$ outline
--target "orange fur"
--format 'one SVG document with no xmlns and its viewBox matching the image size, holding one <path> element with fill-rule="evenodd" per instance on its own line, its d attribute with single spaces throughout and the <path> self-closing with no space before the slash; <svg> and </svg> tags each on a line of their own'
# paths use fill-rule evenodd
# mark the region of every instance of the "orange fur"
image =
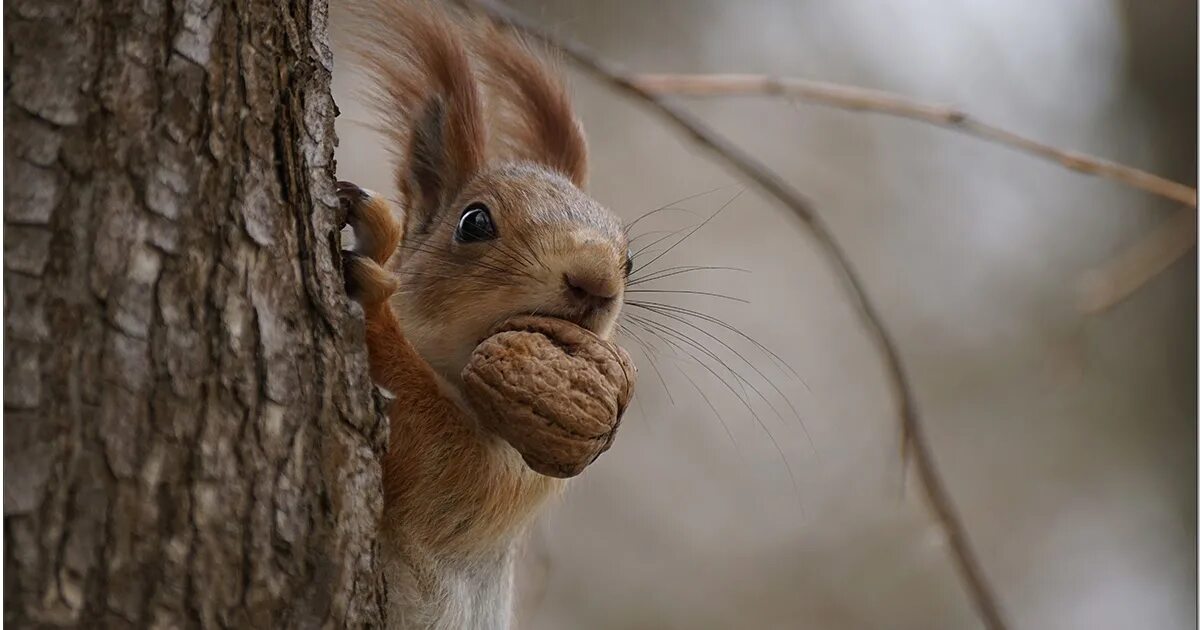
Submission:
<svg viewBox="0 0 1200 630">
<path fill-rule="evenodd" d="M 365 201 L 371 211 L 363 213 L 364 223 L 362 227 L 373 236 L 362 253 L 381 265 L 385 265 L 396 250 L 402 239 L 402 230 L 400 225 L 396 223 L 392 217 L 390 208 L 385 200 L 375 197 L 370 197 Z"/>
<path fill-rule="evenodd" d="M 446 552 L 480 550 L 518 529 L 563 482 L 531 472 L 507 445 L 481 431 L 474 419 L 442 391 L 435 376 L 404 338 L 394 314 L 385 301 L 367 312 L 367 333 L 372 379 L 397 395 L 388 412 L 392 420 L 390 444 L 383 464 L 386 514 L 386 522 L 403 524 L 406 542 Z"/>
<path fill-rule="evenodd" d="M 491 21 L 479 20 L 470 31 L 471 46 L 480 56 L 484 69 L 478 74 L 493 96 L 493 116 L 500 133 L 496 134 L 512 157 L 533 161 L 564 175 L 580 188 L 585 187 L 587 176 L 587 145 L 582 126 L 575 117 L 567 92 L 558 77 L 548 71 L 544 63 L 536 57 L 526 43 L 507 33 L 501 32 Z"/>
<path fill-rule="evenodd" d="M 377 251 L 376 256 L 348 261 L 350 277 L 364 309 L 371 379 L 397 396 L 388 410 L 392 433 L 383 462 L 386 524 L 403 525 L 403 544 L 414 544 L 440 552 L 458 552 L 484 549 L 518 530 L 545 500 L 563 486 L 563 481 L 533 473 L 507 444 L 481 430 L 469 412 L 448 394 L 440 379 L 407 340 L 388 299 L 395 291 L 395 278 L 377 263 L 390 257 L 391 252 Z M 385 201 L 370 198 L 355 209 L 361 226 L 374 226 L 387 234 L 400 231 Z"/>
<path fill-rule="evenodd" d="M 343 208 L 347 215 L 346 219 L 353 227 L 358 241 L 355 248 L 357 253 L 369 258 L 379 265 L 385 266 L 398 247 L 403 237 L 402 227 L 392 215 L 392 210 L 386 200 L 361 189 L 356 185 L 346 182 L 337 182 L 338 195 L 343 198 Z"/>
<path fill-rule="evenodd" d="M 354 51 L 372 76 L 376 91 L 371 95 L 385 123 L 384 128 L 401 158 L 397 171 L 401 192 L 410 202 L 430 192 L 411 176 L 416 171 L 427 170 L 429 176 L 439 177 L 438 187 L 442 192 L 457 190 L 483 163 L 487 140 L 481 98 L 474 80 L 468 53 L 461 40 L 458 29 L 443 12 L 424 4 L 391 0 L 362 0 L 351 5 L 358 22 L 353 28 L 357 34 Z M 425 163 L 429 156 L 418 154 L 415 140 L 421 139 L 422 132 L 444 137 L 427 138 L 445 147 L 444 161 Z M 439 194 L 420 201 L 423 206 L 438 206 L 448 201 Z M 442 118 L 432 122 L 437 129 L 422 129 L 426 116 L 435 112 Z M 430 208 L 422 207 L 415 209 L 427 213 Z"/>
<path fill-rule="evenodd" d="M 361 255 L 345 257 L 347 280 L 364 309 L 372 379 L 397 396 L 388 411 L 392 435 L 383 462 L 385 506 L 384 529 L 407 575 L 394 581 L 402 593 L 389 599 L 420 628 L 498 627 L 506 617 L 513 542 L 520 529 L 565 482 L 533 472 L 510 445 L 484 429 L 460 397 L 460 373 L 474 348 L 498 323 L 518 314 L 535 312 L 567 319 L 605 338 L 611 333 L 622 303 L 628 242 L 617 218 L 581 191 L 587 176 L 586 141 L 561 83 L 520 43 L 482 23 L 453 17 L 424 3 L 404 0 L 352 0 L 357 54 L 375 81 L 374 101 L 397 159 L 397 183 L 405 209 L 399 222 L 386 202 L 347 185 L 344 190 Z M 492 242 L 460 243 L 455 230 L 465 208 L 487 207 L 496 230 Z M 572 280 L 603 289 L 605 300 L 581 301 Z M 469 577 L 452 567 L 470 567 Z"/>
</svg>

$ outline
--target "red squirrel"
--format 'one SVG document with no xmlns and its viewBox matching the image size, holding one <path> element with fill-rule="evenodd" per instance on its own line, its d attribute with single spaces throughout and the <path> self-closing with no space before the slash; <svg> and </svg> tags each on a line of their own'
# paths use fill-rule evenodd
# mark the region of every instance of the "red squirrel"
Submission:
<svg viewBox="0 0 1200 630">
<path fill-rule="evenodd" d="M 382 529 L 387 567 L 390 626 L 404 628 L 507 628 L 511 622 L 515 544 L 526 525 L 566 482 L 534 471 L 510 445 L 488 430 L 464 396 L 461 374 L 477 344 L 501 321 L 528 312 L 569 321 L 606 340 L 613 335 L 631 265 L 627 238 L 618 218 L 582 191 L 587 179 L 587 144 L 562 83 L 523 43 L 488 23 L 432 6 L 396 0 L 354 0 L 356 54 L 369 75 L 387 139 L 395 150 L 399 209 L 376 194 L 343 182 L 338 190 L 358 245 L 344 257 L 348 286 L 364 310 L 371 377 L 396 397 L 389 407 L 390 442 L 382 463 L 385 501 Z"/>
</svg>

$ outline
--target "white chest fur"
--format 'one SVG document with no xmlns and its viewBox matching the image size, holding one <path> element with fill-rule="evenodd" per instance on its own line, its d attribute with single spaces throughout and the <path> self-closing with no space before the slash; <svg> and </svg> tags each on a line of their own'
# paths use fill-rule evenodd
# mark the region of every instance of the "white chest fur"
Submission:
<svg viewBox="0 0 1200 630">
<path fill-rule="evenodd" d="M 512 621 L 514 579 L 515 545 L 509 545 L 492 553 L 475 556 L 468 561 L 439 559 L 417 550 L 394 551 L 387 560 L 388 602 L 389 627 L 398 630 L 508 630 Z"/>
</svg>

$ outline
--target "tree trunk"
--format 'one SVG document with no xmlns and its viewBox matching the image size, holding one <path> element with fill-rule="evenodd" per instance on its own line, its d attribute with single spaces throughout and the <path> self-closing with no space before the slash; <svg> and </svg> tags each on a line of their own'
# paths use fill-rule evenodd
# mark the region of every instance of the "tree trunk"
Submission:
<svg viewBox="0 0 1200 630">
<path fill-rule="evenodd" d="M 335 143 L 324 0 L 5 0 L 5 98 L 4 555 L 5 622 L 17 627 L 228 627 L 283 628 L 380 626 L 384 608 L 375 529 L 382 502 L 378 456 L 386 441 L 386 425 L 372 397 L 359 321 L 344 296 L 339 265 L 332 152 Z"/>
</svg>

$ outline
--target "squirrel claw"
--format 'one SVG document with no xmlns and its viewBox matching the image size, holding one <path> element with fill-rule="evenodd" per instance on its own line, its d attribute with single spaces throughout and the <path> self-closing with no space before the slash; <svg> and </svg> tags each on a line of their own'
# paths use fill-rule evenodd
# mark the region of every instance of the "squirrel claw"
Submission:
<svg viewBox="0 0 1200 630">
<path fill-rule="evenodd" d="M 342 227 L 353 223 L 358 214 L 357 209 L 369 196 L 362 188 L 348 181 L 336 181 L 336 191 L 339 201 L 340 214 L 338 218 L 338 225 Z"/>
<path fill-rule="evenodd" d="M 384 303 L 397 290 L 397 284 L 393 276 L 370 258 L 351 250 L 342 250 L 343 273 L 345 286 L 348 296 L 365 307 L 372 307 Z"/>
<path fill-rule="evenodd" d="M 336 187 L 340 209 L 339 223 L 343 226 L 348 225 L 353 229 L 356 252 L 369 258 L 379 265 L 384 265 L 395 251 L 401 239 L 401 225 L 393 215 L 390 204 L 381 196 L 348 181 L 338 181 Z"/>
<path fill-rule="evenodd" d="M 380 196 L 347 181 L 338 181 L 336 186 L 343 225 L 349 225 L 354 232 L 355 250 L 342 250 L 343 275 L 347 294 L 365 307 L 373 307 L 383 303 L 395 293 L 398 285 L 395 277 L 383 267 L 396 249 L 400 239 L 400 226 L 393 216 L 389 204 Z"/>
</svg>

